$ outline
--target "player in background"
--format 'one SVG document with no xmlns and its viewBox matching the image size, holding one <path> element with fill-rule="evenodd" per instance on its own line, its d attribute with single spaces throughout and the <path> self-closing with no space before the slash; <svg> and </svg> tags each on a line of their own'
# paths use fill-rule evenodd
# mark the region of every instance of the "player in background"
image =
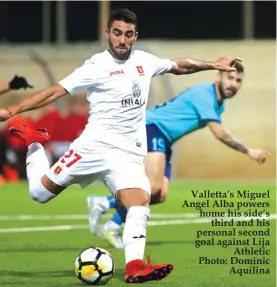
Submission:
<svg viewBox="0 0 277 287">
<path fill-rule="evenodd" d="M 151 188 L 151 204 L 160 203 L 165 201 L 168 191 L 168 186 L 171 175 L 171 167 L 172 145 L 181 138 L 192 132 L 203 128 L 208 127 L 214 136 L 229 147 L 234 149 L 246 155 L 260 164 L 265 162 L 268 152 L 258 149 L 254 149 L 248 148 L 245 144 L 238 140 L 222 126 L 221 115 L 224 110 L 224 100 L 233 98 L 239 90 L 242 84 L 244 76 L 244 66 L 238 61 L 235 66 L 237 71 L 227 72 L 219 72 L 215 83 L 200 84 L 187 89 L 163 104 L 152 108 L 146 112 L 146 122 L 148 149 L 148 153 L 145 159 L 146 172 L 150 180 Z M 123 248 L 122 238 L 119 230 L 126 217 L 126 209 L 117 203 L 113 197 L 92 196 L 87 198 L 89 214 L 89 223 L 91 233 L 96 234 L 105 239 L 115 248 Z M 111 208 L 117 208 L 117 210 L 110 219 L 103 226 L 99 226 L 100 221 L 102 214 Z"/>
<path fill-rule="evenodd" d="M 34 87 L 29 84 L 28 84 L 27 80 L 23 77 L 15 75 L 13 79 L 9 82 L 0 82 L 0 96 L 12 90 L 18 90 L 22 88 L 26 89 L 28 88 L 32 88 Z M 4 140 L 3 136 L 4 137 L 0 131 L 0 148 L 1 146 L 0 153 L 0 185 L 4 184 L 5 183 L 5 179 L 3 175 L 3 164 L 5 161 L 4 146 L 3 148 Z"/>
<path fill-rule="evenodd" d="M 187 59 L 161 59 L 151 54 L 138 50 L 132 51 L 132 47 L 138 36 L 137 15 L 127 9 L 116 9 L 111 13 L 105 33 L 109 44 L 108 49 L 101 53 L 95 54 L 80 67 L 57 84 L 31 95 L 18 104 L 7 108 L 0 109 L 0 121 L 4 121 L 19 113 L 43 107 L 68 94 L 74 95 L 83 90 L 87 90 L 87 98 L 90 103 L 90 115 L 86 126 L 82 134 L 71 144 L 68 152 L 50 168 L 43 146 L 49 139 L 48 131 L 31 129 L 26 126 L 11 127 L 10 132 L 18 136 L 26 146 L 27 154 L 26 164 L 30 195 L 36 202 L 45 203 L 57 196 L 70 185 L 78 183 L 83 189 L 97 179 L 101 179 L 118 201 L 128 209 L 123 235 L 126 268 L 125 279 L 127 283 L 141 283 L 146 281 L 161 280 L 171 273 L 173 265 L 169 263 L 163 264 L 147 264 L 143 262 L 146 239 L 147 222 L 150 215 L 149 207 L 151 190 L 149 180 L 146 175 L 143 160 L 147 152 L 147 145 L 145 123 L 145 111 L 152 77 L 168 73 L 179 75 L 188 74 L 210 70 L 235 71 L 234 63 L 241 60 L 236 57 L 223 57 L 212 62 Z"/>
<path fill-rule="evenodd" d="M 18 78 L 17 74 L 10 82 L 0 82 L 0 95 L 4 94 L 12 90 L 18 90 L 22 88 L 26 89 L 29 88 L 33 88 L 33 86 L 29 84 L 28 84 L 27 80 L 23 77 L 19 76 Z"/>
</svg>

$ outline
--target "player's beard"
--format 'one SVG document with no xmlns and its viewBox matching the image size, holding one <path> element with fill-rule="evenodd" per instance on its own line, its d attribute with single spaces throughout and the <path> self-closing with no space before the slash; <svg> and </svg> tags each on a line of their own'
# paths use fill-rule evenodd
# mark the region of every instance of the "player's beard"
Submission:
<svg viewBox="0 0 277 287">
<path fill-rule="evenodd" d="M 120 47 L 118 46 L 114 46 L 109 38 L 109 45 L 110 49 L 115 57 L 120 60 L 127 60 L 129 57 L 131 50 L 132 45 L 129 46 L 129 47 L 125 45 L 124 48 L 125 49 L 120 49 Z"/>
<path fill-rule="evenodd" d="M 224 89 L 223 84 L 221 81 L 218 86 L 219 91 L 221 96 L 221 99 L 224 100 L 230 98 L 231 98 L 236 94 L 236 90 L 234 88 L 231 92 L 231 95 L 230 93 L 226 94 L 225 90 L 227 89 Z"/>
</svg>

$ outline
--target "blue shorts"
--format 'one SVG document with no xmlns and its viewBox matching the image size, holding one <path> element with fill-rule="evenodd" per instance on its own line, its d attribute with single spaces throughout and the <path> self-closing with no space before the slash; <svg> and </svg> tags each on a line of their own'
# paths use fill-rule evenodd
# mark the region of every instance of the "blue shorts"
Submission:
<svg viewBox="0 0 277 287">
<path fill-rule="evenodd" d="M 150 125 L 146 125 L 147 137 L 148 152 L 161 152 L 165 154 L 166 156 L 166 163 L 164 175 L 170 180 L 171 178 L 171 164 L 172 150 L 171 145 L 166 137 L 160 130 L 157 126 L 153 124 L 148 124 Z"/>
</svg>

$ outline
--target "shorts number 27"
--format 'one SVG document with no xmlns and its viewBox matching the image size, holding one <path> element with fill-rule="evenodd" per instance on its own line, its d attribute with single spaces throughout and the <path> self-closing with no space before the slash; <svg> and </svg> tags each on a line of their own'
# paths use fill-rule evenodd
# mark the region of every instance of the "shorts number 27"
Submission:
<svg viewBox="0 0 277 287">
<path fill-rule="evenodd" d="M 66 153 L 65 154 L 61 160 L 61 163 L 65 164 L 66 167 L 70 167 L 82 158 L 80 155 L 72 150 L 70 150 Z"/>
</svg>

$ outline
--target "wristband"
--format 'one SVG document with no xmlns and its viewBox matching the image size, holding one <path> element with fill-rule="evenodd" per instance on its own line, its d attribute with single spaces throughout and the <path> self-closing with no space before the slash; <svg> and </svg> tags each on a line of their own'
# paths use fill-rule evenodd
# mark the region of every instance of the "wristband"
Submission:
<svg viewBox="0 0 277 287">
<path fill-rule="evenodd" d="M 8 112 L 10 116 L 10 117 L 14 117 L 13 116 L 9 109 L 7 107 L 6 109 Z"/>
</svg>

